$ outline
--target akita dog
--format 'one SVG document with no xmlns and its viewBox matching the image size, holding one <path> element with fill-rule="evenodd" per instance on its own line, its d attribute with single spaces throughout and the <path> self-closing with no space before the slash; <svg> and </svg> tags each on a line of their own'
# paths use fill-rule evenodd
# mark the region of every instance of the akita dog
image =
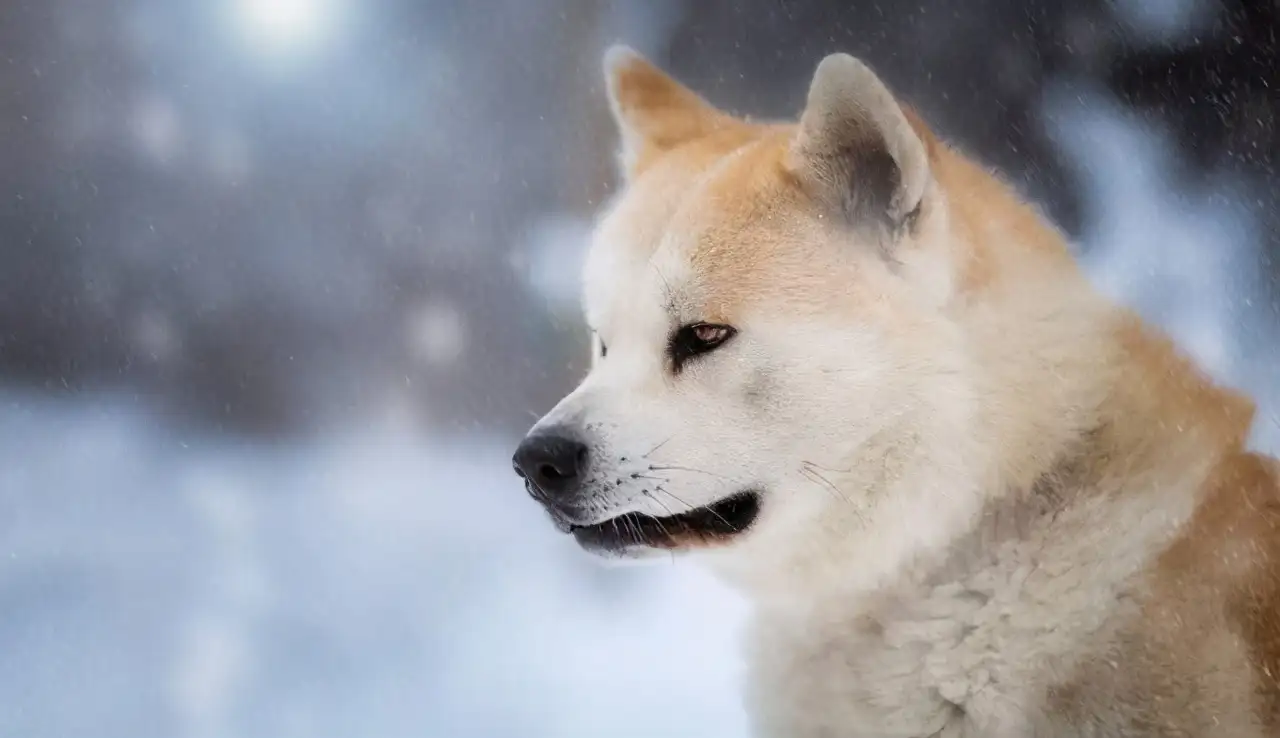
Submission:
<svg viewBox="0 0 1280 738">
<path fill-rule="evenodd" d="M 624 189 L 598 222 L 585 267 L 585 316 L 595 337 L 593 366 L 581 384 L 533 427 L 513 459 L 530 492 L 584 548 L 610 557 L 635 558 L 694 551 L 750 599 L 748 710 L 759 735 L 791 738 L 1075 736 L 1280 736 L 1280 474 L 1276 461 L 1246 450 L 1254 404 L 1211 381 L 1163 336 L 1092 289 L 1059 232 L 996 177 L 938 138 L 865 64 L 840 53 L 820 61 L 799 122 L 753 122 L 719 110 L 632 51 L 616 46 L 606 57 L 607 90 L 620 135 Z"/>
</svg>

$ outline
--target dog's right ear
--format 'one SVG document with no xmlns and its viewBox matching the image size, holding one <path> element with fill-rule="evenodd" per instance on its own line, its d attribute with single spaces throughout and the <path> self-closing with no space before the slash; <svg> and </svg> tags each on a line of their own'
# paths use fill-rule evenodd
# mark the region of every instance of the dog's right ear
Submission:
<svg viewBox="0 0 1280 738">
<path fill-rule="evenodd" d="M 621 137 L 620 159 L 625 177 L 632 180 L 657 156 L 681 144 L 703 136 L 731 123 L 732 118 L 714 107 L 661 70 L 635 51 L 624 45 L 613 45 L 604 56 L 604 70 L 610 106 Z"/>
<path fill-rule="evenodd" d="M 789 159 L 791 168 L 811 193 L 858 225 L 881 224 L 892 234 L 912 226 L 919 214 L 932 179 L 929 149 L 934 140 L 921 121 L 910 116 L 875 73 L 859 60 L 846 54 L 832 54 L 821 61 L 814 76 Z"/>
</svg>

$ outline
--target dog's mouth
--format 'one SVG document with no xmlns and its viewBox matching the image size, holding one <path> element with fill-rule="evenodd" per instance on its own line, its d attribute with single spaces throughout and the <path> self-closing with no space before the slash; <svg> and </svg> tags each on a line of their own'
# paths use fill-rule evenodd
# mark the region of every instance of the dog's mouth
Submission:
<svg viewBox="0 0 1280 738">
<path fill-rule="evenodd" d="M 642 547 L 671 550 L 719 545 L 746 531 L 756 519 L 760 510 L 760 494 L 755 491 L 744 491 L 709 505 L 671 516 L 657 517 L 635 512 L 629 513 L 591 525 L 570 525 L 568 529 L 583 548 L 601 553 L 621 553 L 631 548 Z"/>
</svg>

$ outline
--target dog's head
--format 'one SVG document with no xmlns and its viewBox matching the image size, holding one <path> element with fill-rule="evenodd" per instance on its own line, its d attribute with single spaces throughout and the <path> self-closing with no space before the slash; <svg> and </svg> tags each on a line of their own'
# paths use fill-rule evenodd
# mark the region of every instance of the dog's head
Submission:
<svg viewBox="0 0 1280 738">
<path fill-rule="evenodd" d="M 946 210 L 931 172 L 932 137 L 865 65 L 849 56 L 835 55 L 821 61 L 799 124 L 755 124 L 720 111 L 628 49 L 614 48 L 605 59 L 611 108 L 621 135 L 624 190 L 598 222 L 585 268 L 585 317 L 594 336 L 594 364 L 582 383 L 532 428 L 513 459 L 531 494 L 588 550 L 627 559 L 674 550 L 742 546 L 751 539 L 832 519 L 873 520 L 886 476 L 895 474 L 894 450 L 910 446 L 931 414 L 950 414 L 964 401 L 956 330 L 943 311 L 952 291 Z"/>
</svg>

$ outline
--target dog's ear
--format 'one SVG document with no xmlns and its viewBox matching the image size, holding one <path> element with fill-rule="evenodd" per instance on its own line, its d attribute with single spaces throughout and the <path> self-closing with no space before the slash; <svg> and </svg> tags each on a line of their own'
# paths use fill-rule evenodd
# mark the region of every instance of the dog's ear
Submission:
<svg viewBox="0 0 1280 738">
<path fill-rule="evenodd" d="M 616 45 L 609 48 L 604 57 L 604 70 L 610 107 L 621 136 L 620 158 L 624 175 L 629 179 L 634 178 L 657 156 L 681 144 L 700 137 L 732 123 L 732 117 L 718 110 L 626 45 Z"/>
<path fill-rule="evenodd" d="M 832 54 L 821 61 L 815 73 L 800 124 L 789 154 L 789 165 L 807 189 L 823 203 L 841 211 L 857 225 L 878 224 L 887 226 L 891 234 L 912 226 L 922 206 L 931 178 L 929 150 L 935 142 L 918 117 L 904 109 L 874 72 L 858 59 L 845 54 Z"/>
</svg>

